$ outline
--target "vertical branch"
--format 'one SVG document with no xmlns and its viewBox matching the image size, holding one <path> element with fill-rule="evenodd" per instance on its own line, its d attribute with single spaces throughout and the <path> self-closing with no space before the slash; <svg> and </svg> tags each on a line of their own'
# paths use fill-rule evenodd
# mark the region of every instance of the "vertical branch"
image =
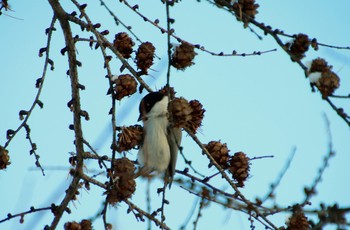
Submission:
<svg viewBox="0 0 350 230">
<path fill-rule="evenodd" d="M 167 37 L 167 49 L 168 59 L 167 76 L 167 82 L 166 86 L 168 89 L 168 97 L 170 94 L 170 79 L 171 61 L 171 48 L 170 38 L 171 34 L 170 33 L 170 15 L 169 4 L 169 0 L 166 0 L 165 3 L 166 8 L 167 26 L 167 32 L 168 30 Z"/>
<path fill-rule="evenodd" d="M 83 166 L 83 139 L 81 123 L 81 118 L 80 114 L 81 110 L 80 101 L 79 87 L 77 66 L 77 62 L 75 50 L 75 46 L 73 37 L 70 25 L 68 21 L 67 14 L 61 6 L 58 0 L 48 0 L 51 6 L 60 23 L 64 36 L 66 46 L 68 54 L 69 74 L 71 82 L 71 86 L 73 113 L 74 126 L 75 138 L 75 142 L 77 157 L 77 162 L 75 172 L 73 176 L 73 179 L 69 187 L 66 191 L 66 194 L 61 203 L 57 208 L 54 218 L 49 229 L 55 229 L 57 226 L 64 212 L 67 208 L 68 204 L 72 199 L 74 197 L 75 193 L 79 186 L 80 174 L 82 174 Z"/>
<path fill-rule="evenodd" d="M 146 196 L 147 208 L 147 212 L 150 213 L 151 213 L 151 201 L 150 186 L 151 185 L 150 180 L 151 180 L 148 176 L 147 181 Z M 148 219 L 148 225 L 147 229 L 150 230 L 151 230 L 151 221 L 152 220 Z"/>
</svg>

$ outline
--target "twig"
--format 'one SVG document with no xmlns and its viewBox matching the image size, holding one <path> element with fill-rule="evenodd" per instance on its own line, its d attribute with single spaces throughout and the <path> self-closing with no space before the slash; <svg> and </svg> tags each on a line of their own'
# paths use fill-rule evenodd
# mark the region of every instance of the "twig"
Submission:
<svg viewBox="0 0 350 230">
<path fill-rule="evenodd" d="M 42 73 L 41 78 L 38 79 L 37 82 L 36 86 L 38 87 L 38 91 L 31 106 L 29 110 L 27 110 L 23 120 L 22 122 L 16 130 L 12 130 L 11 135 L 7 135 L 8 139 L 6 143 L 4 145 L 5 150 L 7 147 L 19 131 L 26 125 L 29 118 L 32 113 L 32 112 L 37 105 L 41 106 L 43 105 L 41 101 L 39 100 L 43 87 L 46 76 L 47 69 L 49 65 L 50 60 L 52 61 L 49 56 L 50 47 L 51 43 L 52 33 L 54 30 L 54 26 L 57 19 L 55 15 L 54 15 L 50 24 L 50 26 L 47 30 L 47 44 L 45 48 L 46 49 L 45 54 L 45 58 L 44 65 Z"/>
<path fill-rule="evenodd" d="M 193 134 L 190 130 L 186 129 L 185 128 L 186 131 L 202 150 L 204 154 L 208 157 L 212 165 L 214 165 L 221 174 L 222 176 L 234 190 L 236 194 L 236 196 L 241 198 L 244 203 L 249 207 L 255 212 L 257 216 L 259 216 L 272 228 L 277 230 L 279 228 L 276 226 L 262 214 L 260 212 L 257 208 L 254 207 L 253 203 L 248 200 L 239 190 L 236 185 L 235 185 L 224 171 L 220 166 L 214 159 L 210 154 L 208 151 L 200 141 L 195 134 Z"/>
<path fill-rule="evenodd" d="M 167 74 L 167 82 L 166 86 L 168 90 L 168 96 L 170 96 L 170 80 L 171 62 L 171 47 L 172 49 L 171 41 L 170 37 L 171 39 L 170 33 L 167 33 L 167 53 L 168 57 Z M 167 31 L 170 31 L 170 19 L 171 21 L 170 14 L 170 9 L 168 0 L 165 0 L 166 14 L 167 27 Z"/>
<path fill-rule="evenodd" d="M 104 155 L 103 157 L 99 156 L 99 155 L 89 143 L 89 142 L 84 139 L 83 138 L 83 143 L 95 154 L 96 158 L 97 159 L 98 159 L 99 164 L 102 163 L 106 170 L 108 168 L 106 164 L 105 165 L 104 160 L 108 160 Z M 87 155 L 86 152 L 84 152 L 83 157 L 86 158 L 88 157 L 88 153 Z"/>
<path fill-rule="evenodd" d="M 91 177 L 90 177 L 83 173 L 83 174 L 80 175 L 81 179 L 82 179 L 101 188 L 106 189 L 107 189 L 107 185 Z"/>
<path fill-rule="evenodd" d="M 151 213 L 151 202 L 150 187 L 151 183 L 149 182 L 151 181 L 149 177 L 147 179 L 146 199 L 147 207 L 147 212 L 150 213 Z M 151 230 L 151 221 L 152 220 L 148 219 L 148 230 Z"/>
<path fill-rule="evenodd" d="M 273 155 L 269 155 L 265 156 L 259 156 L 251 158 L 249 158 L 249 161 L 262 159 L 267 158 L 272 158 L 275 156 Z"/>
<path fill-rule="evenodd" d="M 170 203 L 167 201 L 165 196 L 166 192 L 167 181 L 165 180 L 164 179 L 164 184 L 162 190 L 162 197 L 161 210 L 160 208 L 161 214 L 161 219 L 162 223 L 165 223 L 165 218 L 166 220 L 164 209 L 165 204 L 166 204 Z"/>
<path fill-rule="evenodd" d="M 248 56 L 254 56 L 263 54 L 276 51 L 276 49 L 272 49 L 264 51 L 255 51 L 251 53 L 238 53 L 234 50 L 230 53 L 218 52 L 220 53 L 213 52 L 208 50 L 203 46 L 189 42 L 174 34 L 175 31 L 172 29 L 164 29 L 163 27 L 159 26 L 158 21 L 160 20 L 152 21 L 138 11 L 137 12 L 138 5 L 134 6 L 134 7 L 129 4 L 126 0 L 123 0 L 124 4 L 138 15 L 145 21 L 151 24 L 157 28 L 162 32 L 160 33 L 167 33 L 169 37 L 170 36 L 174 38 L 180 43 L 187 43 L 202 51 L 212 55 L 215 56 L 239 56 L 243 57 Z"/>
<path fill-rule="evenodd" d="M 295 62 L 303 69 L 305 78 L 309 77 L 308 76 L 308 69 L 301 61 L 301 60 L 293 58 L 293 54 L 287 49 L 286 49 L 285 45 L 280 38 L 279 35 L 281 35 L 293 38 L 296 36 L 288 35 L 281 31 L 277 29 L 272 29 L 272 27 L 271 26 L 267 26 L 263 23 L 258 22 L 254 18 L 247 15 L 243 12 L 237 12 L 237 10 L 233 8 L 229 1 L 221 0 L 217 0 L 214 2 L 210 0 L 208 0 L 211 4 L 217 3 L 226 10 L 233 14 L 239 21 L 244 21 L 241 19 L 243 19 L 254 25 L 265 33 L 265 35 L 270 35 L 282 49 L 283 50 L 291 57 L 291 59 Z M 347 118 L 349 117 L 343 115 L 343 113 L 339 113 L 339 108 L 338 108 L 332 103 L 328 97 L 324 98 L 337 114 L 346 122 L 349 127 L 350 125 L 350 118 Z M 338 46 L 326 45 L 322 43 L 316 43 L 323 46 L 331 47 L 329 48 L 346 49 L 350 49 L 350 47 L 342 47 Z M 313 85 L 310 85 L 313 91 L 314 91 Z"/>
<path fill-rule="evenodd" d="M 111 98 L 112 102 L 111 116 L 112 116 L 111 120 L 113 133 L 112 136 L 112 158 L 114 161 L 116 153 L 116 148 L 115 146 L 117 141 L 116 134 L 116 117 L 115 112 L 116 110 L 115 93 L 113 89 L 113 83 L 111 79 L 112 75 L 112 73 L 109 64 L 106 60 L 107 60 L 107 56 L 104 45 L 103 41 L 95 34 L 96 38 L 105 61 L 105 67 L 107 70 L 107 74 L 109 82 L 109 85 L 112 96 Z M 92 25 L 92 23 L 90 19 L 86 13 L 81 9 L 80 5 L 76 0 L 72 0 L 72 1 L 80 11 L 81 15 L 85 18 L 88 23 L 88 25 Z M 113 163 L 113 161 L 112 160 L 111 164 L 111 168 Z M 93 25 L 92 28 L 94 28 Z"/>
<path fill-rule="evenodd" d="M 31 131 L 28 124 L 26 124 L 28 123 L 24 124 L 24 127 L 26 131 L 26 140 L 27 138 L 31 146 L 30 155 L 34 155 L 36 160 L 35 163 L 36 167 L 40 168 L 41 172 L 42 172 L 43 176 L 45 176 L 45 174 L 44 170 L 39 161 L 40 156 L 36 153 L 37 146 L 36 143 L 33 142 L 31 137 L 30 135 L 30 131 Z"/>
<path fill-rule="evenodd" d="M 193 215 L 194 215 L 195 211 L 198 201 L 197 201 L 195 202 L 194 202 L 193 206 L 188 215 L 188 216 L 183 224 L 181 225 L 180 230 L 182 230 L 186 229 L 186 227 Z M 181 185 L 180 187 L 182 187 Z"/>
<path fill-rule="evenodd" d="M 192 169 L 194 173 L 202 177 L 205 177 L 205 175 L 196 170 L 192 165 L 192 161 L 188 160 L 184 154 L 183 152 L 183 148 L 181 146 L 179 149 L 180 154 L 183 158 L 185 162 L 185 164 L 186 164 Z"/>
<path fill-rule="evenodd" d="M 337 112 L 338 115 L 346 122 L 349 127 L 350 125 L 350 120 L 348 116 L 347 117 L 345 113 L 339 113 L 339 108 L 335 106 L 333 102 L 331 101 L 329 97 L 325 98 L 325 99 L 334 111 Z"/>
<path fill-rule="evenodd" d="M 84 151 L 83 144 L 83 139 L 81 121 L 81 113 L 80 100 L 79 85 L 77 67 L 77 63 L 74 40 L 71 29 L 68 19 L 67 14 L 64 10 L 60 4 L 58 0 L 49 0 L 50 5 L 53 10 L 59 21 L 64 35 L 66 47 L 68 52 L 69 72 L 71 83 L 72 98 L 73 102 L 72 105 L 74 109 L 73 112 L 74 127 L 75 137 L 75 142 L 77 157 L 76 173 L 73 177 L 73 179 L 61 203 L 57 208 L 54 218 L 49 228 L 52 230 L 56 228 L 61 218 L 64 211 L 67 207 L 68 203 L 72 200 L 75 195 L 75 193 L 79 186 L 80 176 L 78 175 L 83 174 L 83 155 Z"/>
<path fill-rule="evenodd" d="M 247 211 L 247 206 L 243 205 L 235 207 L 230 203 L 224 203 L 210 196 L 205 196 L 204 198 L 203 194 L 198 193 L 182 186 L 179 186 L 182 188 L 192 194 L 201 198 L 203 198 L 207 199 L 207 200 L 218 204 L 224 207 L 238 211 L 243 212 L 241 213 L 250 214 L 248 213 L 252 211 Z M 253 218 L 258 221 L 264 226 L 265 226 L 265 229 L 273 229 L 277 230 L 278 228 L 277 229 L 267 224 L 264 218 L 266 218 L 265 213 L 264 216 L 258 215 L 252 215 Z"/>
<path fill-rule="evenodd" d="M 133 35 L 138 42 L 142 43 L 141 39 L 132 31 L 130 26 L 128 26 L 119 19 L 110 9 L 103 0 L 100 0 L 101 5 L 104 6 L 109 13 L 113 18 L 116 24 L 118 25 L 118 23 L 119 23 L 129 31 L 129 33 Z"/>
<path fill-rule="evenodd" d="M 70 15 L 66 15 L 68 18 L 68 20 L 73 22 L 79 25 L 84 28 L 91 30 L 96 37 L 106 48 L 108 47 L 117 57 L 122 63 L 123 67 L 124 67 L 130 71 L 130 72 L 142 86 L 144 88 L 148 91 L 151 92 L 153 91 L 144 81 L 140 76 L 136 70 L 132 67 L 118 50 L 99 32 L 94 28 L 92 24 L 88 24 L 74 16 Z"/>
<path fill-rule="evenodd" d="M 306 194 L 303 204 L 308 203 L 312 196 L 316 194 L 316 188 L 320 181 L 321 181 L 323 174 L 325 170 L 329 165 L 329 162 L 331 158 L 335 155 L 335 151 L 333 150 L 332 137 L 329 120 L 328 119 L 326 115 L 324 115 L 324 120 L 325 120 L 328 137 L 329 142 L 328 145 L 328 152 L 326 156 L 325 156 L 323 160 L 323 164 L 321 166 L 318 170 L 318 174 L 314 180 L 310 188 L 305 188 L 305 192 Z"/>
<path fill-rule="evenodd" d="M 9 220 L 17 217 L 21 217 L 20 222 L 24 221 L 24 217 L 25 215 L 37 212 L 49 210 L 52 210 L 52 207 L 36 208 L 35 208 L 32 206 L 29 211 L 26 211 L 21 213 L 15 214 L 13 215 L 9 213 L 7 216 L 7 218 L 1 219 L 0 218 L 0 223 L 2 223 Z"/>
<path fill-rule="evenodd" d="M 204 205 L 205 198 L 201 198 L 200 203 L 198 208 L 198 212 L 195 220 L 193 223 L 194 227 L 192 228 L 195 230 L 197 229 L 197 227 L 199 220 L 202 215 L 202 212 Z"/>
<path fill-rule="evenodd" d="M 272 196 L 275 190 L 279 185 L 282 179 L 289 168 L 292 161 L 295 155 L 296 151 L 296 147 L 293 147 L 291 151 L 290 155 L 278 177 L 276 181 L 270 185 L 270 191 L 266 194 L 265 198 L 264 198 L 261 200 L 263 204 L 268 198 L 270 198 Z"/>
<path fill-rule="evenodd" d="M 138 220 L 144 216 L 151 220 L 158 226 L 163 229 L 170 230 L 170 228 L 164 223 L 163 223 L 152 215 L 146 212 L 134 204 L 129 200 L 126 200 L 124 201 L 129 207 L 128 213 L 129 212 L 133 210 L 135 210 L 139 213 L 135 215 Z"/>
</svg>

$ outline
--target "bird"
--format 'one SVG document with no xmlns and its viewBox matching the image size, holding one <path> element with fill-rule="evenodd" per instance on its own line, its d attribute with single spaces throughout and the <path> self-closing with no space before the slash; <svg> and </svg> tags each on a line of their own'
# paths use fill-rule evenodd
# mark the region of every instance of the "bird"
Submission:
<svg viewBox="0 0 350 230">
<path fill-rule="evenodd" d="M 154 171 L 161 173 L 165 172 L 165 183 L 168 183 L 170 189 L 174 177 L 177 158 L 182 136 L 182 132 L 180 128 L 174 127 L 172 123 L 168 120 L 169 115 L 168 110 L 169 97 L 159 92 L 150 92 L 141 100 L 139 108 L 140 115 L 138 121 L 143 121 L 143 142 L 140 147 L 138 154 L 138 161 L 140 164 L 144 173 L 150 173 Z"/>
</svg>

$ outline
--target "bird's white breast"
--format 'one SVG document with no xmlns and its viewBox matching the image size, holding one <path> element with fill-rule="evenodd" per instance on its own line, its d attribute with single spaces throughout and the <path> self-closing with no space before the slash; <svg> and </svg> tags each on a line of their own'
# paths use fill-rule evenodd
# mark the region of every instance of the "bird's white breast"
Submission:
<svg viewBox="0 0 350 230">
<path fill-rule="evenodd" d="M 143 145 L 138 154 L 140 163 L 144 166 L 150 169 L 162 172 L 166 170 L 169 164 L 170 160 L 170 149 L 167 138 L 167 125 L 168 127 L 167 110 L 168 98 L 164 97 L 161 101 L 157 102 L 151 110 L 147 115 L 147 118 L 144 122 L 144 138 Z"/>
</svg>

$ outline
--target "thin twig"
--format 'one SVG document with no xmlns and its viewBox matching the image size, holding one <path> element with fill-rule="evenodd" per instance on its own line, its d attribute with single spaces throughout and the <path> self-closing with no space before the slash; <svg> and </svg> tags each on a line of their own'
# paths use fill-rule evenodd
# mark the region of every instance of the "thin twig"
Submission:
<svg viewBox="0 0 350 230">
<path fill-rule="evenodd" d="M 41 103 L 42 106 L 42 102 L 39 100 L 44 84 L 44 82 L 46 78 L 46 74 L 49 64 L 50 56 L 49 58 L 50 49 L 52 34 L 54 30 L 54 26 L 57 19 L 58 18 L 54 15 L 50 24 L 50 26 L 47 30 L 47 44 L 45 48 L 46 48 L 44 65 L 42 73 L 41 78 L 38 79 L 37 82 L 38 91 L 30 108 L 27 112 L 22 122 L 16 130 L 12 132 L 11 133 L 7 141 L 4 145 L 5 150 L 7 147 L 16 135 L 27 123 L 27 122 L 35 107 Z"/>
<path fill-rule="evenodd" d="M 13 214 L 8 214 L 7 217 L 8 218 L 0 219 L 0 223 L 2 223 L 14 218 L 18 217 L 22 217 L 20 218 L 23 219 L 25 215 L 37 212 L 43 211 L 52 210 L 52 207 L 36 208 L 32 207 L 31 206 L 29 211 L 22 212 L 17 214 L 11 215 Z"/>
<path fill-rule="evenodd" d="M 137 206 L 129 200 L 125 200 L 124 202 L 129 206 L 129 211 L 135 210 L 140 214 L 138 215 L 144 216 L 151 220 L 152 221 L 161 228 L 166 230 L 170 230 L 170 228 L 164 223 L 156 218 L 152 215 L 143 210 Z M 140 216 L 136 216 L 138 220 L 140 217 Z"/>
<path fill-rule="evenodd" d="M 212 165 L 214 165 L 221 174 L 222 176 L 228 183 L 233 189 L 235 192 L 237 197 L 240 197 L 245 204 L 253 210 L 250 210 L 255 212 L 257 216 L 259 216 L 272 228 L 277 230 L 279 228 L 276 226 L 261 213 L 258 209 L 254 207 L 253 203 L 248 200 L 239 190 L 238 188 L 231 180 L 225 172 L 220 166 L 214 159 L 205 147 L 200 141 L 195 134 L 193 134 L 190 130 L 186 129 L 185 128 L 186 131 L 189 135 L 197 144 L 202 150 L 204 154 L 208 157 Z"/>
<path fill-rule="evenodd" d="M 111 10 L 106 4 L 103 0 L 100 0 L 101 5 L 105 7 L 105 8 L 113 18 L 116 24 L 118 25 L 118 23 L 119 23 L 129 31 L 129 33 L 133 35 L 138 42 L 142 43 L 141 39 L 132 31 L 130 26 L 128 26 L 119 19 Z"/>
<path fill-rule="evenodd" d="M 329 162 L 331 158 L 335 156 L 335 152 L 333 149 L 332 139 L 332 135 L 330 127 L 330 123 L 326 115 L 324 115 L 324 120 L 325 120 L 328 137 L 328 151 L 326 155 L 323 160 L 323 164 L 321 166 L 318 170 L 318 173 L 312 184 L 310 188 L 305 188 L 305 192 L 306 194 L 303 204 L 306 204 L 310 200 L 312 196 L 316 194 L 316 188 L 322 179 L 323 174 L 326 169 L 329 165 Z"/>
<path fill-rule="evenodd" d="M 267 53 L 276 51 L 276 49 L 272 49 L 264 51 L 255 51 L 251 53 L 238 53 L 234 50 L 230 53 L 218 52 L 220 53 L 213 52 L 208 50 L 203 46 L 189 42 L 174 34 L 175 31 L 172 29 L 165 29 L 159 25 L 159 24 L 158 20 L 154 21 L 152 21 L 145 16 L 136 9 L 139 7 L 134 7 L 129 4 L 126 0 L 123 0 L 123 3 L 138 15 L 145 21 L 151 24 L 157 28 L 162 32 L 160 33 L 165 33 L 169 34 L 166 36 L 170 36 L 174 38 L 180 43 L 187 43 L 202 51 L 214 56 L 239 56 L 243 57 L 248 56 L 259 56 L 259 55 Z"/>
<path fill-rule="evenodd" d="M 263 203 L 274 194 L 275 190 L 279 185 L 282 179 L 289 168 L 291 164 L 291 163 L 294 158 L 296 151 L 296 147 L 293 147 L 291 151 L 290 155 L 278 177 L 276 181 L 270 185 L 270 191 L 266 194 L 265 198 L 264 198 L 261 200 L 262 202 Z"/>
</svg>

